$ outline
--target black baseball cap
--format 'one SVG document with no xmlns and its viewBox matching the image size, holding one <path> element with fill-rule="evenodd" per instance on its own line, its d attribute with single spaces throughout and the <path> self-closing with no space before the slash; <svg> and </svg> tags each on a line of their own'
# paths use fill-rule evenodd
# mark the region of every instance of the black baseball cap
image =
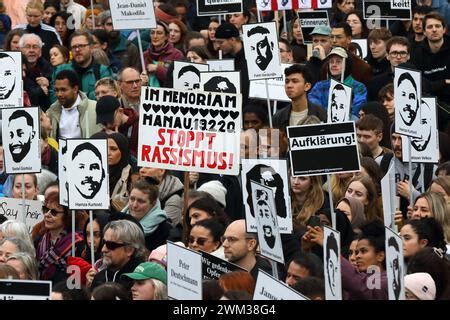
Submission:
<svg viewBox="0 0 450 320">
<path fill-rule="evenodd" d="M 101 123 L 102 124 L 112 123 L 114 120 L 114 115 L 116 110 L 121 107 L 119 100 L 115 97 L 106 95 L 106 96 L 101 97 L 97 102 L 96 107 L 96 113 L 97 117 L 96 122 L 97 124 Z"/>
<path fill-rule="evenodd" d="M 222 23 L 216 30 L 215 37 L 218 39 L 229 39 L 235 37 L 237 38 L 240 37 L 239 31 L 233 24 L 229 23 Z"/>
</svg>

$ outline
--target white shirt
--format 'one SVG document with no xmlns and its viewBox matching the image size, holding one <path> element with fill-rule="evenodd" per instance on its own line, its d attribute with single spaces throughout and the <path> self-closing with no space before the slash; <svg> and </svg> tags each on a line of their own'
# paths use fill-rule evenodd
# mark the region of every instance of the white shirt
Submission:
<svg viewBox="0 0 450 320">
<path fill-rule="evenodd" d="M 308 109 L 303 110 L 305 111 L 297 112 L 291 111 L 290 119 L 289 120 L 289 124 L 290 126 L 294 126 L 298 125 L 298 123 L 306 118 L 308 114 Z"/>
<path fill-rule="evenodd" d="M 81 138 L 80 118 L 77 106 L 81 104 L 81 99 L 79 94 L 74 104 L 69 108 L 62 107 L 62 111 L 61 113 L 59 129 L 61 138 Z"/>
</svg>

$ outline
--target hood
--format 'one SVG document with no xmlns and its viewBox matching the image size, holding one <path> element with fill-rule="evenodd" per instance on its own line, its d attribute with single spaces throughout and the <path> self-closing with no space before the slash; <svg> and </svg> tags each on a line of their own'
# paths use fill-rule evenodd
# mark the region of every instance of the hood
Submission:
<svg viewBox="0 0 450 320">
<path fill-rule="evenodd" d="M 165 199 L 167 195 L 175 193 L 178 191 L 183 189 L 184 187 L 180 180 L 177 178 L 171 175 L 167 175 L 163 180 L 160 185 L 159 188 L 159 199 Z"/>
</svg>

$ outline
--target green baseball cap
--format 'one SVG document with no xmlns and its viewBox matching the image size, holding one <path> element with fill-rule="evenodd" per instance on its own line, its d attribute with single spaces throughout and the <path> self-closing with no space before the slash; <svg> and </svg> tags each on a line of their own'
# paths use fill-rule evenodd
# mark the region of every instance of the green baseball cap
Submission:
<svg viewBox="0 0 450 320">
<path fill-rule="evenodd" d="M 124 275 L 134 280 L 138 280 L 157 279 L 167 285 L 167 273 L 165 269 L 159 264 L 154 262 L 145 262 L 138 265 L 132 273 L 125 273 Z"/>
<path fill-rule="evenodd" d="M 310 34 L 311 35 L 319 35 L 330 36 L 332 30 L 331 29 L 329 26 L 316 26 Z"/>
</svg>

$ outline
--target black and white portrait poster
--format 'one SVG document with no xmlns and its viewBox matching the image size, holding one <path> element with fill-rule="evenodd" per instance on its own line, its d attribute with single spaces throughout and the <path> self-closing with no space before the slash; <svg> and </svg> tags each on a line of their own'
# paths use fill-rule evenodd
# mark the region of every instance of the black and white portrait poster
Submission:
<svg viewBox="0 0 450 320">
<path fill-rule="evenodd" d="M 285 89 L 285 77 L 284 70 L 293 64 L 286 64 L 282 63 L 281 66 L 282 73 L 282 77 L 278 78 L 270 79 L 267 80 L 268 92 L 270 100 L 285 101 L 290 102 L 291 100 L 287 97 Z M 249 97 L 254 98 L 263 99 L 267 99 L 266 80 L 254 80 L 250 82 Z"/>
<path fill-rule="evenodd" d="M 23 96 L 22 83 L 22 56 L 21 52 L 0 52 L 0 108 L 15 108 L 22 107 Z"/>
<path fill-rule="evenodd" d="M 272 189 L 273 193 L 279 229 L 281 234 L 288 234 L 292 233 L 292 217 L 289 190 L 289 185 L 287 163 L 285 159 L 241 159 L 241 174 L 243 195 L 246 218 L 246 227 L 247 231 L 253 233 L 257 232 L 255 209 L 253 205 L 251 187 L 252 180 Z"/>
<path fill-rule="evenodd" d="M 420 111 L 421 91 L 421 72 L 409 69 L 399 67 L 395 67 L 394 76 L 394 88 L 395 126 L 395 132 L 404 135 L 414 137 L 421 137 Z"/>
<path fill-rule="evenodd" d="M 65 139 L 59 139 L 58 160 L 58 169 L 59 191 L 59 202 L 61 205 L 68 206 L 68 193 L 67 170 L 67 144 Z"/>
<path fill-rule="evenodd" d="M 209 67 L 209 71 L 235 71 L 235 66 L 234 59 L 208 59 L 207 58 L 206 63 Z"/>
<path fill-rule="evenodd" d="M 200 72 L 205 72 L 209 71 L 209 66 L 206 64 L 201 64 L 189 62 L 178 61 L 174 61 L 173 80 L 173 89 L 190 90 L 200 90 Z"/>
<path fill-rule="evenodd" d="M 240 76 L 240 71 L 220 71 L 218 72 L 200 72 L 200 86 L 201 90 L 211 92 L 233 93 L 231 94 L 241 93 Z"/>
<path fill-rule="evenodd" d="M 2 110 L 2 134 L 4 153 L 4 164 L 6 173 L 10 174 L 27 173 L 37 173 L 41 172 L 41 154 L 39 145 L 40 137 L 40 129 L 39 112 L 37 107 L 29 107 L 27 108 L 8 108 Z"/>
<path fill-rule="evenodd" d="M 366 39 L 352 39 L 352 41 L 351 42 L 356 51 L 356 55 L 362 59 L 364 59 L 367 57 L 368 51 L 368 40 Z"/>
<path fill-rule="evenodd" d="M 135 29 L 133 30 L 143 29 L 156 28 L 156 21 L 153 0 L 109 0 L 110 10 L 114 30 Z"/>
<path fill-rule="evenodd" d="M 317 0 L 317 9 L 325 9 L 332 8 L 332 0 Z"/>
<path fill-rule="evenodd" d="M 420 111 L 420 122 L 419 131 L 420 137 L 411 137 L 411 161 L 421 163 L 439 163 L 439 134 L 437 126 L 437 121 L 436 98 L 422 98 L 422 101 Z M 402 148 L 402 157 L 404 162 L 409 161 L 410 157 L 409 152 L 409 148 Z M 402 144 L 407 146 L 408 140 L 406 137 L 402 137 Z"/>
<path fill-rule="evenodd" d="M 252 181 L 251 180 L 252 201 L 256 217 L 258 240 L 260 248 L 261 254 L 266 257 L 277 262 L 284 264 L 284 257 L 283 253 L 280 233 L 279 231 L 277 215 L 274 199 L 273 192 L 271 188 Z"/>
<path fill-rule="evenodd" d="M 275 22 L 266 22 L 268 23 L 248 24 L 242 25 L 243 33 L 243 42 L 249 77 L 249 80 L 254 80 L 276 78 L 282 77 L 280 62 L 279 50 L 276 26 Z"/>
<path fill-rule="evenodd" d="M 69 187 L 69 209 L 83 209 L 87 210 L 100 209 L 109 209 L 110 199 L 109 190 L 107 140 L 105 139 L 66 139 L 67 147 L 67 153 L 66 157 L 67 169 L 67 177 L 71 177 L 67 180 Z"/>
<path fill-rule="evenodd" d="M 404 276 L 405 270 L 404 271 L 403 245 L 402 238 L 396 232 L 389 228 L 385 226 L 386 234 L 386 245 L 385 249 L 386 255 L 386 268 L 388 283 L 388 290 L 389 300 L 405 300 Z"/>
<path fill-rule="evenodd" d="M 221 174 L 238 175 L 240 162 L 240 135 L 242 124 L 242 98 L 241 94 L 206 92 L 195 90 L 178 90 L 174 89 L 142 87 L 139 123 L 138 152 L 138 166 L 175 170 Z"/>
<path fill-rule="evenodd" d="M 324 270 L 325 290 L 325 294 L 326 300 L 342 300 L 341 273 L 340 252 L 340 233 L 334 229 L 324 226 L 323 255 Z"/>
<path fill-rule="evenodd" d="M 308 9 L 312 8 L 312 0 L 298 0 L 298 8 L 301 9 Z"/>
<path fill-rule="evenodd" d="M 384 223 L 385 227 L 394 227 L 394 214 L 396 209 L 396 192 L 397 194 L 395 179 L 395 171 L 394 162 L 392 162 L 386 174 L 381 180 L 381 188 L 383 209 Z"/>
<path fill-rule="evenodd" d="M 339 123 L 351 120 L 350 119 L 350 113 L 352 98 L 352 88 L 344 84 L 333 79 L 331 79 L 329 92 L 327 114 L 328 112 L 328 123 Z"/>
<path fill-rule="evenodd" d="M 309 299 L 289 286 L 260 269 L 259 269 L 253 297 L 253 300 L 309 300 Z"/>
<path fill-rule="evenodd" d="M 353 121 L 350 122 L 293 126 L 287 127 L 290 161 L 292 165 L 292 176 L 304 176 L 351 172 L 360 171 L 360 162 L 357 142 L 355 136 L 355 126 Z"/>
</svg>

